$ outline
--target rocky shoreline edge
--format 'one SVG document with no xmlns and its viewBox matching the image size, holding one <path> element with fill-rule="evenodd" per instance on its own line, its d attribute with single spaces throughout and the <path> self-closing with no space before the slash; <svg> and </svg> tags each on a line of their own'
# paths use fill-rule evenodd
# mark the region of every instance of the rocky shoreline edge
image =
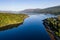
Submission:
<svg viewBox="0 0 60 40">
<path fill-rule="evenodd" d="M 60 38 L 54 34 L 54 30 L 53 32 L 48 24 L 48 22 L 45 18 L 45 20 L 43 20 L 43 25 L 45 26 L 46 30 L 49 35 L 51 39 L 52 40 L 60 40 Z"/>
<path fill-rule="evenodd" d="M 22 23 L 14 24 L 7 25 L 0 28 L 0 31 L 2 31 L 14 28 L 14 27 L 18 27 L 18 26 L 23 24 L 23 21 Z"/>
<path fill-rule="evenodd" d="M 45 26 L 46 30 L 49 35 L 51 39 L 52 40 L 56 40 L 56 39 L 52 32 L 49 28 L 49 26 L 46 26 L 44 22 L 43 25 Z"/>
</svg>

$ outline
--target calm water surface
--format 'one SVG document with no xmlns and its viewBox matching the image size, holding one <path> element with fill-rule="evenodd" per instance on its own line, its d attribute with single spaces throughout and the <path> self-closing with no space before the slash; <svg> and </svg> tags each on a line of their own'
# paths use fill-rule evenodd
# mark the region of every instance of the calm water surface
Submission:
<svg viewBox="0 0 60 40">
<path fill-rule="evenodd" d="M 45 29 L 44 25 L 42 23 L 44 22 L 42 20 L 46 18 L 53 17 L 55 15 L 45 14 L 39 14 L 35 15 L 28 15 L 31 17 L 26 18 L 24 21 L 24 23 L 16 28 L 9 29 L 4 31 L 0 31 L 0 40 L 51 40 L 48 34 Z"/>
</svg>

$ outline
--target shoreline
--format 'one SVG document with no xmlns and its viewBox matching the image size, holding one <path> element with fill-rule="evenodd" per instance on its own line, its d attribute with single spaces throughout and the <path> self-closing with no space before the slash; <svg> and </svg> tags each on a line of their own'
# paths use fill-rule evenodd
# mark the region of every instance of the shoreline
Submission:
<svg viewBox="0 0 60 40">
<path fill-rule="evenodd" d="M 23 24 L 24 20 L 28 17 L 30 17 L 28 15 L 24 14 L 2 14 L 4 13 L 0 14 L 1 15 L 0 18 L 0 31 L 2 31 L 16 27 L 17 27 L 22 24 Z"/>
<path fill-rule="evenodd" d="M 51 39 L 52 40 L 56 40 L 55 36 L 51 33 L 53 32 L 47 27 L 49 26 L 47 26 L 43 23 L 47 32 L 49 35 Z"/>
<path fill-rule="evenodd" d="M 56 40 L 55 36 L 53 35 L 52 31 L 46 28 L 46 30 L 48 33 L 51 39 L 52 40 Z"/>
<path fill-rule="evenodd" d="M 23 22 L 16 24 L 12 24 L 4 26 L 0 28 L 0 31 L 3 31 L 14 28 L 14 27 L 18 27 L 18 26 L 23 24 Z"/>
<path fill-rule="evenodd" d="M 60 40 L 60 38 L 59 37 L 55 35 L 54 31 L 52 31 L 47 22 L 49 21 L 43 20 L 43 25 L 45 26 L 46 30 L 48 33 L 51 39 L 52 40 Z"/>
</svg>

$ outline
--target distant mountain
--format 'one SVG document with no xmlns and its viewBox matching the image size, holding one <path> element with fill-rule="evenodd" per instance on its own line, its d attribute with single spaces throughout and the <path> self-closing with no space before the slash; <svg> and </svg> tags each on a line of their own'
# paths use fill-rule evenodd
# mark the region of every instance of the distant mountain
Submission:
<svg viewBox="0 0 60 40">
<path fill-rule="evenodd" d="M 27 9 L 20 12 L 27 13 L 51 13 L 55 14 L 59 13 L 60 15 L 60 6 L 54 6 L 56 7 L 51 7 L 43 9 Z"/>
<path fill-rule="evenodd" d="M 26 13 L 40 13 L 40 10 L 42 9 L 27 9 L 19 12 Z"/>
<path fill-rule="evenodd" d="M 22 14 L 20 13 L 25 14 L 23 13 L 27 14 L 31 14 L 34 13 L 32 14 L 41 13 L 45 13 L 56 14 L 60 14 L 60 6 L 53 6 L 55 7 L 51 7 L 43 9 L 38 8 L 36 9 L 28 9 L 21 11 L 0 11 L 0 13 L 16 13 L 17 14 L 19 13 Z"/>
<path fill-rule="evenodd" d="M 60 6 L 54 6 L 56 7 L 45 8 L 47 9 L 43 9 L 39 12 L 50 13 L 60 13 Z"/>
</svg>

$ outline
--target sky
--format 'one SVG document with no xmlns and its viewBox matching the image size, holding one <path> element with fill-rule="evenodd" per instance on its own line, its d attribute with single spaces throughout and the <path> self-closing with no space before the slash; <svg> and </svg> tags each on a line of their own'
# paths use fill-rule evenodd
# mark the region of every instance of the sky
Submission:
<svg viewBox="0 0 60 40">
<path fill-rule="evenodd" d="M 56 6 L 60 5 L 60 0 L 0 0 L 0 10 L 11 11 L 20 11 L 26 9 L 33 9 L 38 8 L 42 9 L 50 7 Z"/>
</svg>

